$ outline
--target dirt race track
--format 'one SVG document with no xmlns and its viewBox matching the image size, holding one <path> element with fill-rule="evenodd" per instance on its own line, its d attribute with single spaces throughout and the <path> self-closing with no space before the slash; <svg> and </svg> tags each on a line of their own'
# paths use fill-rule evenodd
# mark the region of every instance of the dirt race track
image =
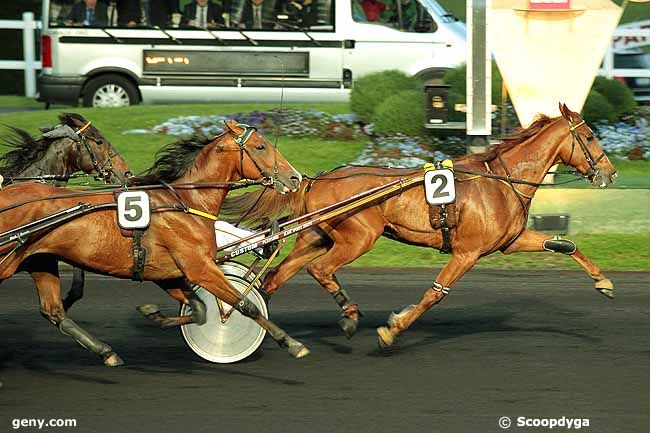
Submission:
<svg viewBox="0 0 650 433">
<path fill-rule="evenodd" d="M 272 319 L 313 351 L 310 357 L 296 361 L 267 338 L 259 351 L 243 362 L 226 366 L 207 363 L 195 356 L 185 345 L 178 330 L 161 331 L 140 317 L 134 307 L 140 303 L 157 302 L 170 314 L 177 309 L 154 285 L 89 276 L 86 298 L 70 310 L 72 318 L 112 346 L 128 364 L 111 370 L 40 317 L 33 284 L 24 273 L 4 282 L 0 291 L 1 316 L 0 337 L 0 431 L 38 431 L 30 428 L 12 429 L 13 418 L 76 418 L 77 428 L 44 428 L 40 431 L 98 433 L 237 432 L 370 432 L 440 432 L 481 433 L 502 431 L 497 422 L 505 415 L 513 420 L 508 431 L 545 432 L 567 431 L 567 427 L 517 427 L 517 417 L 590 419 L 580 432 L 627 433 L 650 431 L 650 273 L 613 273 L 609 276 L 617 286 L 617 299 L 611 302 L 593 290 L 590 279 L 579 271 L 472 271 L 455 287 L 449 297 L 403 335 L 391 353 L 379 353 L 374 329 L 384 323 L 390 311 L 418 301 L 436 271 L 376 269 L 343 271 L 339 278 L 364 311 L 360 331 L 349 341 L 336 328 L 337 307 L 307 274 L 300 274 L 270 302 Z"/>
</svg>

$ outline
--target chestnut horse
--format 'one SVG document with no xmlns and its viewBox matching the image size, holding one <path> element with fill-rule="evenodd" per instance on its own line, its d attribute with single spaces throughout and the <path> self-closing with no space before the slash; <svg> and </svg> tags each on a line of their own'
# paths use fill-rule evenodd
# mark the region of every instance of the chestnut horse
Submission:
<svg viewBox="0 0 650 433">
<path fill-rule="evenodd" d="M 295 357 L 308 355 L 308 349 L 260 314 L 258 308 L 231 286 L 215 262 L 216 250 L 213 221 L 181 210 L 193 209 L 217 214 L 232 182 L 242 179 L 270 179 L 275 189 L 282 193 L 297 190 L 302 177 L 268 141 L 256 133 L 253 128 L 229 122 L 225 133 L 213 139 L 193 139 L 168 145 L 160 154 L 154 166 L 136 184 L 164 184 L 164 189 L 148 189 L 152 212 L 150 224 L 142 237 L 142 245 L 147 251 L 142 278 L 156 283 L 175 299 L 192 307 L 192 315 L 176 318 L 177 325 L 192 323 L 205 324 L 206 308 L 190 288 L 195 284 L 200 285 L 244 315 L 254 320 Z M 130 279 L 134 272 L 132 239 L 123 236 L 117 224 L 115 210 L 103 208 L 29 237 L 23 245 L 16 244 L 0 247 L 0 281 L 9 278 L 18 271 L 24 270 L 30 273 L 37 287 L 42 315 L 84 347 L 102 357 L 106 365 L 113 366 L 124 363 L 111 347 L 95 338 L 68 317 L 61 301 L 57 260 L 98 273 Z M 84 202 L 90 205 L 113 205 L 113 191 L 85 194 L 38 183 L 18 183 L 0 191 L 0 233 L 24 225 Z"/>
<path fill-rule="evenodd" d="M 445 297 L 451 287 L 482 257 L 497 251 L 507 254 L 518 252 L 553 251 L 568 254 L 586 270 L 600 293 L 613 298 L 613 286 L 600 269 L 568 240 L 557 239 L 526 229 L 528 210 L 536 189 L 552 165 L 562 163 L 572 166 L 594 184 L 602 187 L 612 182 L 615 176 L 615 169 L 603 152 L 596 137 L 580 116 L 561 104 L 560 109 L 562 116 L 555 118 L 540 116 L 530 127 L 512 135 L 485 153 L 466 156 L 455 161 L 457 185 L 457 226 L 451 230 L 452 255 L 420 302 L 390 316 L 388 326 L 377 329 L 381 347 L 388 346 L 422 314 Z M 404 243 L 441 249 L 443 241 L 441 231 L 433 229 L 429 217 L 429 206 L 424 199 L 424 187 L 421 183 L 394 196 L 300 233 L 293 249 L 280 265 L 266 275 L 262 288 L 269 294 L 273 294 L 303 267 L 333 296 L 343 311 L 339 324 L 349 338 L 356 331 L 359 315 L 358 305 L 352 302 L 335 277 L 336 271 L 370 250 L 379 237 L 383 235 Z M 244 220 L 257 223 L 262 217 L 305 214 L 385 183 L 386 178 L 422 176 L 422 171 L 371 167 L 346 167 L 320 176 L 313 182 L 304 181 L 299 192 L 280 197 L 258 191 L 227 199 L 222 209 L 222 215 L 244 214 L 255 204 Z M 460 175 L 462 171 L 483 172 L 487 175 L 502 175 L 502 181 L 479 175 Z M 529 184 L 508 184 L 507 178 L 523 180 Z"/>
</svg>

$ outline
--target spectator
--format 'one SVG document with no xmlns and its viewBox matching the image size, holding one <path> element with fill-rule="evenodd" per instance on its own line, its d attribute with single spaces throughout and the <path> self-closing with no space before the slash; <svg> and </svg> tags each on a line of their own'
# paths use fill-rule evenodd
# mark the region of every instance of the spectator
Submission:
<svg viewBox="0 0 650 433">
<path fill-rule="evenodd" d="M 179 0 L 141 0 L 142 7 L 144 11 L 145 23 L 152 26 L 164 28 L 168 27 L 171 22 L 172 13 L 173 14 L 179 13 Z"/>
<path fill-rule="evenodd" d="M 256 29 L 263 29 L 263 12 L 264 0 L 251 0 L 246 2 L 243 10 L 242 15 L 241 21 L 239 25 L 241 28 Z"/>
<path fill-rule="evenodd" d="M 366 16 L 368 22 L 376 22 L 381 21 L 381 17 L 382 13 L 386 10 L 386 6 L 378 0 L 362 0 L 362 7 Z"/>
<path fill-rule="evenodd" d="M 116 0 L 115 3 L 117 15 L 117 25 L 121 26 L 134 27 L 140 23 L 141 19 L 141 9 L 139 0 Z M 112 24 L 115 21 L 111 21 Z"/>
<path fill-rule="evenodd" d="M 69 21 L 65 24 L 77 26 L 89 26 L 104 27 L 108 25 L 107 5 L 103 3 L 98 3 L 97 0 L 82 0 L 74 5 L 70 14 Z"/>
<path fill-rule="evenodd" d="M 108 4 L 108 26 L 113 27 L 135 27 L 140 20 L 140 14 L 141 14 L 139 2 L 138 0 L 111 0 Z"/>
<path fill-rule="evenodd" d="M 195 0 L 185 7 L 183 14 L 183 24 L 204 29 L 210 28 L 223 27 L 224 23 L 222 15 L 223 11 L 221 6 L 208 0 Z"/>
<path fill-rule="evenodd" d="M 318 10 L 313 0 L 291 0 L 286 7 L 288 11 L 294 10 L 297 12 L 290 12 L 289 15 L 291 20 L 293 14 L 295 16 L 293 19 L 296 24 L 301 27 L 309 27 L 316 24 L 318 20 Z"/>
</svg>

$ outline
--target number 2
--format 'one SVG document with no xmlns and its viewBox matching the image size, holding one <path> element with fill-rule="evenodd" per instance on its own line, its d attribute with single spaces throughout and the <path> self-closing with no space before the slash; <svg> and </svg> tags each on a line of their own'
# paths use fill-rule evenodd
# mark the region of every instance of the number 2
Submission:
<svg viewBox="0 0 650 433">
<path fill-rule="evenodd" d="M 440 180 L 440 185 L 438 185 L 433 194 L 434 199 L 445 197 L 449 197 L 450 193 L 444 190 L 448 183 L 446 176 L 442 175 L 434 175 L 431 179 L 431 185 L 436 186 Z"/>
</svg>

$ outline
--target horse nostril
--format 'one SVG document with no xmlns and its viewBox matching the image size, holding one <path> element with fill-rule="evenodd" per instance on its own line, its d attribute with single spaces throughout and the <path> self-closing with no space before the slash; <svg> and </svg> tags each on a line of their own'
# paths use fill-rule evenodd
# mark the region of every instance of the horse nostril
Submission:
<svg viewBox="0 0 650 433">
<path fill-rule="evenodd" d="M 133 174 L 129 171 L 127 171 L 123 174 L 128 178 L 134 177 L 133 176 Z"/>
</svg>

